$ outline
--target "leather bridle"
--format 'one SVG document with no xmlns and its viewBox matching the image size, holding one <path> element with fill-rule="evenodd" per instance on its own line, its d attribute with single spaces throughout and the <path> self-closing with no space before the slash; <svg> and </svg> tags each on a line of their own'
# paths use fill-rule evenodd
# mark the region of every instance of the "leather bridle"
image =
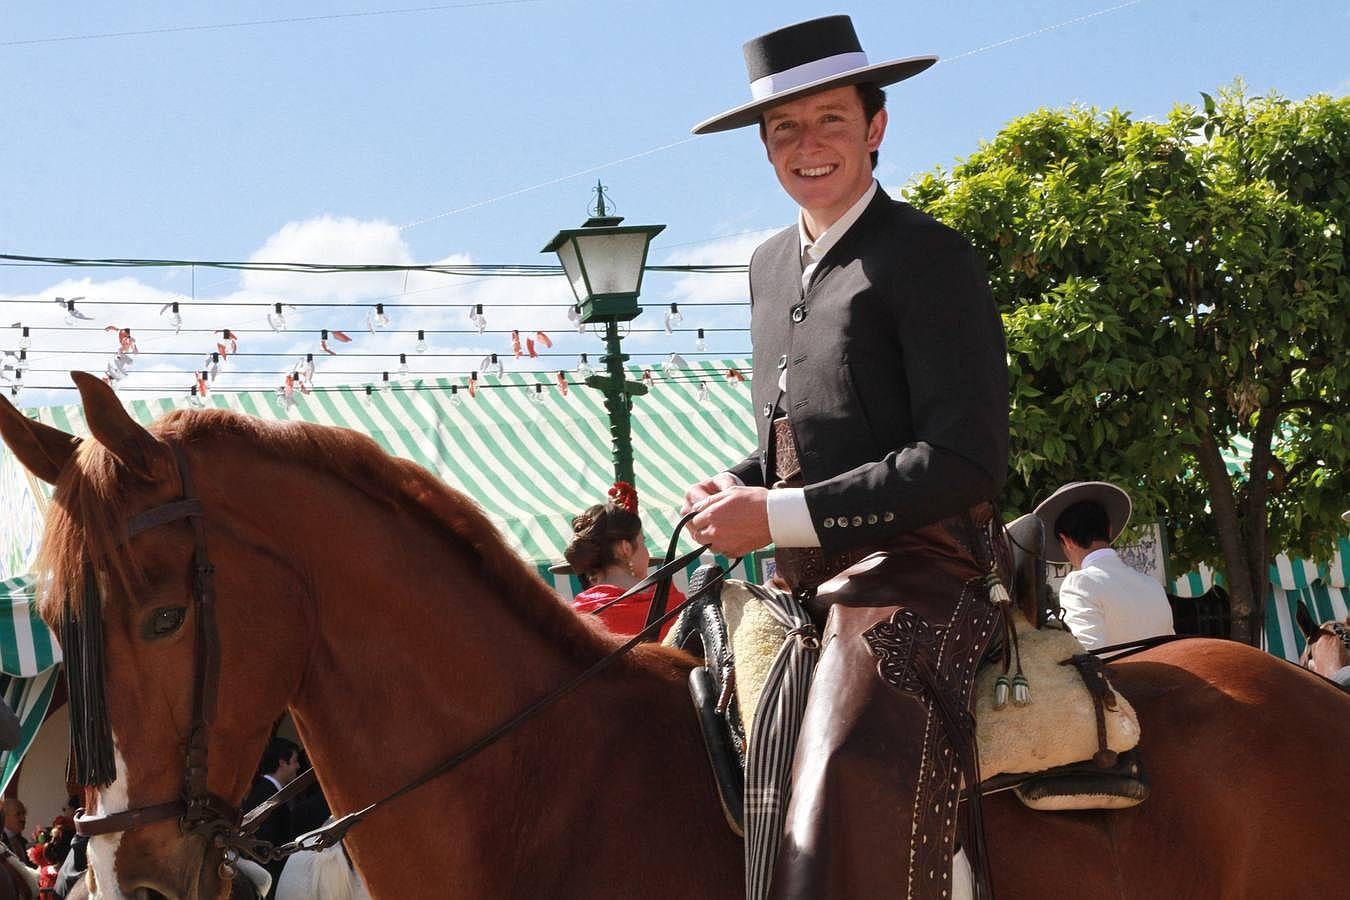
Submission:
<svg viewBox="0 0 1350 900">
<path fill-rule="evenodd" d="M 407 785 L 377 801 L 278 847 L 252 836 L 262 820 L 311 781 L 314 770 L 308 770 L 247 815 L 207 790 L 209 728 L 215 716 L 220 664 L 220 644 L 216 618 L 215 571 L 207 550 L 204 514 L 194 486 L 188 461 L 180 446 L 170 444 L 177 462 L 183 497 L 138 514 L 128 519 L 128 538 L 162 525 L 188 518 L 194 529 L 193 596 L 197 606 L 191 724 L 185 753 L 182 795 L 178 800 L 99 815 L 78 811 L 75 818 L 77 833 L 90 836 L 118 833 L 177 818 L 182 835 L 200 836 L 223 853 L 220 875 L 233 878 L 240 852 L 262 863 L 283 859 L 297 852 L 322 850 L 339 842 L 350 828 L 377 809 L 454 768 L 491 745 L 659 631 L 660 627 L 688 607 L 699 595 L 695 593 L 669 611 L 649 617 L 649 623 L 631 639 L 577 675 L 542 696 Z M 707 549 L 702 547 L 676 558 L 675 545 L 681 530 L 694 513 L 681 518 L 671 539 L 666 563 L 616 599 L 625 599 L 658 582 L 668 589 L 671 576 Z M 706 590 L 725 577 L 725 571 L 705 582 Z M 663 605 L 665 591 L 657 591 Z"/>
<path fill-rule="evenodd" d="M 239 830 L 240 810 L 208 790 L 208 751 L 209 729 L 216 712 L 220 662 L 220 646 L 216 620 L 215 569 L 209 558 L 201 503 L 197 496 L 187 460 L 180 447 L 172 444 L 182 487 L 182 498 L 132 516 L 127 522 L 127 538 L 165 524 L 187 518 L 192 525 L 195 541 L 192 576 L 193 596 L 196 605 L 195 654 L 191 720 L 185 752 L 182 796 L 174 801 L 129 809 L 124 811 L 92 815 L 80 809 L 75 818 L 77 833 L 89 836 L 112 834 L 176 818 L 183 834 L 205 836 L 209 845 L 226 851 L 223 865 L 232 877 L 236 847 L 252 842 Z"/>
</svg>

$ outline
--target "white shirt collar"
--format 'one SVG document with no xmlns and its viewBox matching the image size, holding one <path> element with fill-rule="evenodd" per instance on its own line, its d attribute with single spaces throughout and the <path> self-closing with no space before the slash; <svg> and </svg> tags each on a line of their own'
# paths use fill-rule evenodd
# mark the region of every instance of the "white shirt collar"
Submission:
<svg viewBox="0 0 1350 900">
<path fill-rule="evenodd" d="M 1117 556 L 1116 552 L 1110 547 L 1105 547 L 1093 551 L 1084 556 L 1080 568 L 1084 568 L 1094 562 L 1101 561 L 1107 558 Z"/>
<path fill-rule="evenodd" d="M 804 211 L 799 209 L 798 222 L 799 243 L 803 266 L 818 262 L 843 236 L 860 217 L 875 195 L 879 187 L 878 183 L 874 178 L 867 190 L 845 213 L 813 241 L 807 230 Z"/>
<path fill-rule="evenodd" d="M 282 790 L 283 786 L 276 778 L 269 774 L 264 773 L 262 777 L 267 780 L 276 787 L 278 791 Z"/>
</svg>

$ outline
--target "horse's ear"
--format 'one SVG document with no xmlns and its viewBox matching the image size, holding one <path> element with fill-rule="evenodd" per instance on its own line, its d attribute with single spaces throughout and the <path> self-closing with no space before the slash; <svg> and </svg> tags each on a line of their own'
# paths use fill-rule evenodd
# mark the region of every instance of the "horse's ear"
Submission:
<svg viewBox="0 0 1350 900">
<path fill-rule="evenodd" d="M 1303 601 L 1299 600 L 1297 603 L 1296 614 L 1296 621 L 1305 638 L 1310 642 L 1312 641 L 1319 631 L 1319 626 L 1313 620 L 1310 612 Z"/>
<path fill-rule="evenodd" d="M 54 485 L 63 468 L 72 456 L 79 443 L 79 438 L 52 427 L 26 417 L 6 398 L 0 397 L 0 435 L 24 467 L 37 477 Z"/>
<path fill-rule="evenodd" d="M 147 480 L 154 479 L 156 472 L 156 461 L 165 457 L 163 445 L 129 415 L 112 388 L 100 379 L 87 373 L 77 371 L 70 373 L 81 395 L 85 418 L 92 436 L 135 475 Z"/>
</svg>

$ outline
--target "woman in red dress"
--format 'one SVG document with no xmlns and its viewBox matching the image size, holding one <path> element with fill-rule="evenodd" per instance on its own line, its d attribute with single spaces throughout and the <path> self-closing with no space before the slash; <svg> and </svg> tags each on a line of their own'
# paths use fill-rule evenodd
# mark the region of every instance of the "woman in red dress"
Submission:
<svg viewBox="0 0 1350 900">
<path fill-rule="evenodd" d="M 590 507 L 572 520 L 574 536 L 564 555 L 571 570 L 581 578 L 585 589 L 573 599 L 573 606 L 581 615 L 589 615 L 621 595 L 647 575 L 651 557 L 644 540 L 641 520 L 637 512 L 637 496 L 630 484 L 618 483 L 610 492 L 611 501 Z M 638 594 L 607 607 L 595 614 L 615 634 L 629 636 L 637 634 L 644 626 L 655 589 L 655 584 Z M 684 595 L 672 585 L 667 605 L 668 610 L 683 601 Z M 672 620 L 661 627 L 660 638 L 674 625 Z"/>
</svg>

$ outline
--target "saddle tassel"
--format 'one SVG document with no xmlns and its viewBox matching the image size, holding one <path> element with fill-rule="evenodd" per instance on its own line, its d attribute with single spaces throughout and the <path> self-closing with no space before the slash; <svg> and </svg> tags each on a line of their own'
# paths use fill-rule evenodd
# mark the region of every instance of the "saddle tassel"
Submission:
<svg viewBox="0 0 1350 900">
<path fill-rule="evenodd" d="M 1031 703 L 1030 684 L 1023 671 L 1020 659 L 1020 646 L 1015 624 L 1011 616 L 1012 607 L 1011 598 L 996 571 L 992 568 L 986 577 L 990 602 L 1000 609 L 1004 632 L 1003 653 L 1003 672 L 995 681 L 993 706 L 997 710 L 1005 708 L 1010 698 L 1015 706 L 1025 706 Z M 1010 669 L 1014 673 L 1009 676 Z"/>
</svg>

